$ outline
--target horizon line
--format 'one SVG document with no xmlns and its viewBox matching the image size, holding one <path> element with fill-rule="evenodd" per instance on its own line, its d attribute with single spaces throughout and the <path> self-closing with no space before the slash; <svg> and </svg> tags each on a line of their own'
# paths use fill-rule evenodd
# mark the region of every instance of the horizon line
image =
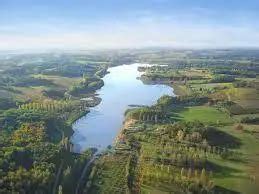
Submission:
<svg viewBox="0 0 259 194">
<path fill-rule="evenodd" d="M 44 53 L 49 52 L 74 52 L 93 51 L 109 51 L 128 50 L 146 50 L 159 49 L 184 50 L 259 50 L 259 46 L 224 46 L 210 47 L 212 46 L 206 47 L 195 47 L 189 46 L 191 47 L 186 46 L 180 47 L 182 46 L 144 46 L 140 47 L 124 47 L 118 48 L 120 47 L 112 48 L 114 47 L 98 48 L 70 48 L 72 49 L 66 48 L 29 48 L 31 49 L 26 48 L 22 49 L 23 48 L 13 49 L 0 49 L 0 52 L 8 53 L 9 52 L 30 52 L 35 53 L 40 52 Z"/>
</svg>

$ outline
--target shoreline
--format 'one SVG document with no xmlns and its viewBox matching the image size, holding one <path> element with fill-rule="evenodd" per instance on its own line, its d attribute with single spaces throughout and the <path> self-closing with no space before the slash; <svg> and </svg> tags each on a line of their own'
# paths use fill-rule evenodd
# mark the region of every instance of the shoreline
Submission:
<svg viewBox="0 0 259 194">
<path fill-rule="evenodd" d="M 129 122 L 127 119 L 126 120 L 124 115 L 122 126 L 118 131 L 115 136 L 115 137 L 111 142 L 109 145 L 113 147 L 118 141 L 118 140 L 123 133 L 127 127 Z M 141 80 L 143 85 L 165 85 L 170 87 L 171 89 L 171 95 L 178 95 L 175 90 L 172 84 L 164 83 L 153 83 L 149 84 L 145 83 Z M 150 106 L 145 106 L 140 104 L 141 105 L 135 104 L 128 104 L 129 108 L 126 111 L 131 108 L 149 107 Z M 85 115 L 84 113 L 83 116 L 78 116 L 78 118 L 73 120 L 76 121 L 71 124 L 72 128 L 74 126 L 72 125 L 83 117 L 88 115 L 86 114 L 90 113 L 88 111 Z M 96 95 L 96 92 L 101 89 L 103 88 L 101 87 L 93 93 L 89 95 Z M 100 97 L 100 102 L 90 107 L 96 107 L 102 100 Z M 70 138 L 70 142 L 71 140 L 71 138 L 75 132 L 73 128 L 73 133 Z M 110 73 L 108 68 L 107 74 Z M 74 141 L 74 145 L 79 145 L 75 143 Z M 82 151 L 80 148 L 80 152 Z M 136 79 L 138 79 L 137 76 Z M 105 148 L 104 151 L 106 150 Z M 157 98 L 156 100 L 158 100 Z M 149 105 L 151 106 L 153 105 Z M 104 84 L 105 86 L 105 83 Z"/>
<path fill-rule="evenodd" d="M 122 126 L 119 130 L 118 133 L 113 141 L 113 143 L 111 144 L 116 150 L 117 143 L 118 145 L 119 140 L 124 138 L 123 135 L 124 131 L 126 131 L 128 127 L 132 124 L 134 124 L 138 121 L 136 120 L 127 118 L 125 114 Z M 170 87 L 172 88 L 175 95 L 178 96 L 178 95 L 181 96 L 181 93 L 180 92 L 177 94 L 173 86 L 171 85 Z M 136 108 L 140 108 L 143 106 L 138 106 L 140 107 L 134 107 Z M 125 111 L 125 112 L 129 110 L 130 108 Z M 148 107 L 150 106 L 145 106 Z"/>
<path fill-rule="evenodd" d="M 123 133 L 131 124 L 135 124 L 137 121 L 137 120 L 126 118 L 125 118 L 123 122 L 122 127 L 119 129 L 118 133 L 113 141 L 113 143 L 111 145 L 115 148 L 117 147 L 115 146 L 119 143 L 120 139 L 121 139 L 125 138 L 123 137 Z"/>
<path fill-rule="evenodd" d="M 90 112 L 90 108 L 92 107 L 96 107 L 97 106 L 101 103 L 102 99 L 100 98 L 96 92 L 102 88 L 105 84 L 106 83 L 102 82 L 105 83 L 100 87 L 93 91 L 87 94 L 84 94 L 88 96 L 88 97 L 92 97 L 94 101 L 92 104 L 92 105 L 87 106 L 87 109 L 81 112 L 79 112 L 79 114 L 70 120 L 68 119 L 66 122 L 69 126 L 71 129 L 71 133 L 68 137 L 69 142 L 73 145 L 74 148 L 75 144 L 71 140 L 72 136 L 74 135 L 75 131 L 73 128 L 74 123 L 75 123 L 79 120 L 84 117 Z M 107 71 L 106 70 L 106 74 L 100 78 L 103 80 L 103 77 L 104 77 L 111 72 Z M 74 149 L 73 147 L 73 151 L 77 153 Z M 81 151 L 80 152 L 81 154 Z"/>
</svg>

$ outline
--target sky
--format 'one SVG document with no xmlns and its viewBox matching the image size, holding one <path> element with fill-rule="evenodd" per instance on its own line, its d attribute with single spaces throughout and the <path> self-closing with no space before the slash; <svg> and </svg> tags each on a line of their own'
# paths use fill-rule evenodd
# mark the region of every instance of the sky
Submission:
<svg viewBox="0 0 259 194">
<path fill-rule="evenodd" d="M 121 48 L 162 47 L 187 48 L 212 48 L 247 47 L 259 47 L 259 0 L 0 0 L 0 50 L 33 49 L 76 49 Z"/>
</svg>

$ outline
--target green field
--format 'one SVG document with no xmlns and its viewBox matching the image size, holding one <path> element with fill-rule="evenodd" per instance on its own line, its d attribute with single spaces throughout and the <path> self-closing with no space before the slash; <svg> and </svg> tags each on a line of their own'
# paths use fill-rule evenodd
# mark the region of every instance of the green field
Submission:
<svg viewBox="0 0 259 194">
<path fill-rule="evenodd" d="M 65 88 L 66 89 L 80 82 L 82 78 L 80 77 L 66 77 L 58 76 L 46 75 L 38 74 L 33 76 L 39 78 L 49 80 L 54 83 L 57 87 L 61 88 Z"/>
<path fill-rule="evenodd" d="M 259 107 L 258 72 L 259 51 L 242 50 L 159 50 L 139 49 L 135 50 L 101 51 L 56 54 L 52 53 L 11 55 L 0 57 L 0 193 L 52 193 L 67 194 L 78 193 L 126 193 L 163 194 L 167 193 L 192 194 L 235 194 L 239 193 L 250 194 L 259 194 Z M 70 139 L 73 133 L 73 122 L 87 114 L 91 108 L 100 102 L 95 92 L 105 84 L 102 79 L 108 72 L 109 67 L 131 63 L 154 64 L 161 64 L 161 66 L 144 66 L 138 69 L 143 73 L 139 79 L 151 84 L 164 84 L 172 87 L 176 96 L 165 95 L 158 99 L 156 105 L 133 107 L 125 112 L 125 121 L 113 144 L 108 146 L 106 150 L 88 149 L 80 154 L 75 150 L 78 146 L 71 143 Z M 121 96 L 112 95 L 119 102 Z M 108 116 L 114 115 L 112 108 Z M 89 96 L 93 97 L 88 101 Z"/>
<path fill-rule="evenodd" d="M 181 120 L 188 121 L 199 121 L 207 123 L 216 124 L 224 124 L 231 123 L 234 121 L 225 113 L 220 111 L 213 107 L 205 106 L 196 106 L 194 107 L 188 107 L 181 109 L 178 111 L 177 112 L 177 118 L 180 118 Z"/>
<path fill-rule="evenodd" d="M 243 193 L 249 194 L 250 193 L 256 193 L 259 189 L 259 181 L 258 177 L 259 167 L 259 149 L 258 151 L 259 143 L 259 137 L 253 134 L 245 132 L 236 131 L 233 126 L 227 126 L 219 129 L 239 139 L 241 143 L 241 146 L 234 150 L 241 153 L 242 159 L 241 161 L 228 161 L 221 159 L 217 159 L 211 160 L 215 163 L 223 167 L 222 173 L 225 175 L 222 178 L 222 174 L 216 174 L 214 178 L 215 183 L 220 186 L 233 190 Z M 258 125 L 244 125 L 245 127 L 244 129 L 249 131 L 252 128 L 258 132 L 259 132 L 259 128 Z M 227 168 L 230 170 L 225 170 Z M 252 179 L 255 177 L 255 180 Z"/>
</svg>

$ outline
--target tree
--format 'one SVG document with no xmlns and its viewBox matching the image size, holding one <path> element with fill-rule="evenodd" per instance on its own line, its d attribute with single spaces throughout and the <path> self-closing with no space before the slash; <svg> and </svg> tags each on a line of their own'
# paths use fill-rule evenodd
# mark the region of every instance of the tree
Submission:
<svg viewBox="0 0 259 194">
<path fill-rule="evenodd" d="M 25 146 L 28 144 L 34 143 L 38 143 L 43 141 L 46 137 L 45 131 L 45 127 L 43 123 L 32 123 L 34 124 L 29 123 L 28 124 L 24 124 L 17 130 L 13 133 L 12 137 L 12 141 L 14 145 Z"/>
<path fill-rule="evenodd" d="M 58 194 L 62 194 L 63 193 L 62 190 L 62 185 L 59 185 L 58 190 Z"/>
<path fill-rule="evenodd" d="M 182 141 L 183 140 L 185 135 L 183 131 L 181 130 L 180 129 L 177 133 L 177 137 L 178 141 Z"/>
<path fill-rule="evenodd" d="M 243 125 L 239 124 L 238 123 L 235 127 L 235 129 L 239 131 L 243 131 L 244 128 Z"/>
<path fill-rule="evenodd" d="M 199 175 L 197 168 L 194 172 L 194 176 L 197 182 Z"/>
<path fill-rule="evenodd" d="M 183 167 L 181 170 L 181 178 L 182 180 L 185 176 L 185 169 Z"/>
<path fill-rule="evenodd" d="M 190 167 L 188 170 L 187 176 L 189 180 L 191 179 L 192 175 L 192 169 Z"/>
<path fill-rule="evenodd" d="M 206 186 L 207 184 L 208 178 L 206 172 L 207 171 L 203 168 L 201 172 L 200 179 L 200 181 L 203 186 Z"/>
<path fill-rule="evenodd" d="M 158 121 L 158 116 L 159 115 L 155 114 L 155 123 L 159 122 Z"/>
</svg>

